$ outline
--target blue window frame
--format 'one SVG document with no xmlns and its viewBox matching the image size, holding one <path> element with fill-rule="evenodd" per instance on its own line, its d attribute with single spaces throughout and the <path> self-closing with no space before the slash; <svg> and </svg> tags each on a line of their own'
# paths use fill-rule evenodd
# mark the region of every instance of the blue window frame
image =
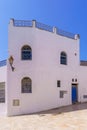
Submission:
<svg viewBox="0 0 87 130">
<path fill-rule="evenodd" d="M 32 50 L 30 46 L 26 45 L 27 46 L 23 46 L 22 49 L 22 55 L 21 53 L 22 57 L 22 60 L 32 60 Z"/>
<path fill-rule="evenodd" d="M 67 65 L 67 56 L 65 52 L 61 52 L 60 57 L 60 64 Z"/>
</svg>

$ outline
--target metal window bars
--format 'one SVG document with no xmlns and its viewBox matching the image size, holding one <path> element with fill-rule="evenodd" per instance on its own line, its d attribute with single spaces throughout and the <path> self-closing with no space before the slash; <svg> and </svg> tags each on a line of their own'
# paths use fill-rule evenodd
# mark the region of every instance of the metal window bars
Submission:
<svg viewBox="0 0 87 130">
<path fill-rule="evenodd" d="M 14 26 L 21 27 L 32 27 L 32 21 L 28 21 L 20 20 L 14 20 Z"/>
</svg>

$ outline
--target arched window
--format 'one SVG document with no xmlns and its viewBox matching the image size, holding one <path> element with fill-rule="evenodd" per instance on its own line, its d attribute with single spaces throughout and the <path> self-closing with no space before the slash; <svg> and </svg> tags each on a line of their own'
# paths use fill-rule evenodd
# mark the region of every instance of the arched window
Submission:
<svg viewBox="0 0 87 130">
<path fill-rule="evenodd" d="M 68 65 L 67 64 L 67 56 L 65 52 L 61 52 L 60 57 L 60 64 Z"/>
<path fill-rule="evenodd" d="M 22 47 L 21 54 L 22 60 L 31 60 L 32 58 L 32 50 L 30 46 L 26 45 Z"/>
<path fill-rule="evenodd" d="M 32 80 L 28 77 L 24 77 L 21 82 L 21 92 L 24 93 L 32 93 Z"/>
</svg>

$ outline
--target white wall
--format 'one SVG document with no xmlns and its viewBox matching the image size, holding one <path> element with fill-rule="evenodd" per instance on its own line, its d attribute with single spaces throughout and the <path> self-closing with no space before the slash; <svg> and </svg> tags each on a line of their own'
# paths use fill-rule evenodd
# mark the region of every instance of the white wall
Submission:
<svg viewBox="0 0 87 130">
<path fill-rule="evenodd" d="M 7 111 L 7 93 L 6 95 L 7 87 L 7 66 L 2 66 L 4 67 L 0 67 L 0 82 L 5 82 L 5 103 L 0 103 L 0 115 L 6 115 Z"/>
<path fill-rule="evenodd" d="M 1 67 L 0 68 L 0 82 L 6 82 L 7 77 L 6 73 L 7 75 L 7 70 L 6 72 L 7 68 L 7 66 L 3 66 Z"/>
<path fill-rule="evenodd" d="M 14 61 L 13 67 L 14 66 L 15 67 L 15 71 L 13 73 L 9 64 L 9 62 L 7 66 L 8 78 L 7 87 L 8 85 L 7 93 L 8 91 L 8 115 L 13 115 L 29 113 L 45 110 L 57 107 L 71 104 L 71 90 L 72 78 L 77 78 L 78 80 L 78 70 L 77 72 L 79 65 L 79 40 L 76 40 L 57 35 L 55 33 L 51 33 L 46 31 L 35 28 L 27 27 L 14 27 L 12 21 L 10 21 L 9 28 L 9 48 L 8 46 L 9 52 L 9 56 L 13 55 Z M 28 77 L 29 76 L 32 80 L 32 93 L 24 94 L 21 93 L 21 79 L 26 76 Z M 22 61 L 21 58 L 21 50 L 22 46 L 27 44 L 32 47 L 32 60 L 30 61 Z M 65 51 L 67 53 L 68 59 L 68 65 L 60 65 L 60 55 L 61 51 Z M 16 107 L 12 105 L 13 99 L 19 99 L 20 101 L 20 106 L 16 106 Z M 64 98 L 60 99 L 59 94 L 60 90 L 64 90 L 68 92 L 64 96 Z M 61 80 L 61 87 L 57 89 L 57 80 Z"/>
<path fill-rule="evenodd" d="M 80 74 L 78 76 L 79 80 L 79 84 L 80 90 L 79 93 L 80 91 L 79 96 L 81 102 L 87 102 L 87 97 L 85 98 L 84 99 L 84 95 L 87 95 L 87 66 L 80 66 L 79 69 L 78 73 Z"/>
</svg>

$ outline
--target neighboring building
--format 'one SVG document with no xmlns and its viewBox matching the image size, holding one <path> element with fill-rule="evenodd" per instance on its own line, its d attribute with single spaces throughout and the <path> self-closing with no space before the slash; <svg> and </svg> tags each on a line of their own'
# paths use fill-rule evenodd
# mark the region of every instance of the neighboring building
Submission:
<svg viewBox="0 0 87 130">
<path fill-rule="evenodd" d="M 11 19 L 9 24 L 8 35 L 8 53 L 9 57 L 6 62 L 6 60 L 0 62 L 0 114 L 3 114 L 8 116 L 15 115 L 32 113 L 50 109 L 58 107 L 63 106 L 69 105 L 76 102 L 86 102 L 87 100 L 87 86 L 86 88 L 87 81 L 86 76 L 87 78 L 87 62 L 85 61 L 80 61 L 79 55 L 79 35 L 75 35 L 61 30 L 54 27 L 53 28 L 49 26 L 39 23 L 33 20 L 34 21 L 22 21 Z"/>
</svg>

